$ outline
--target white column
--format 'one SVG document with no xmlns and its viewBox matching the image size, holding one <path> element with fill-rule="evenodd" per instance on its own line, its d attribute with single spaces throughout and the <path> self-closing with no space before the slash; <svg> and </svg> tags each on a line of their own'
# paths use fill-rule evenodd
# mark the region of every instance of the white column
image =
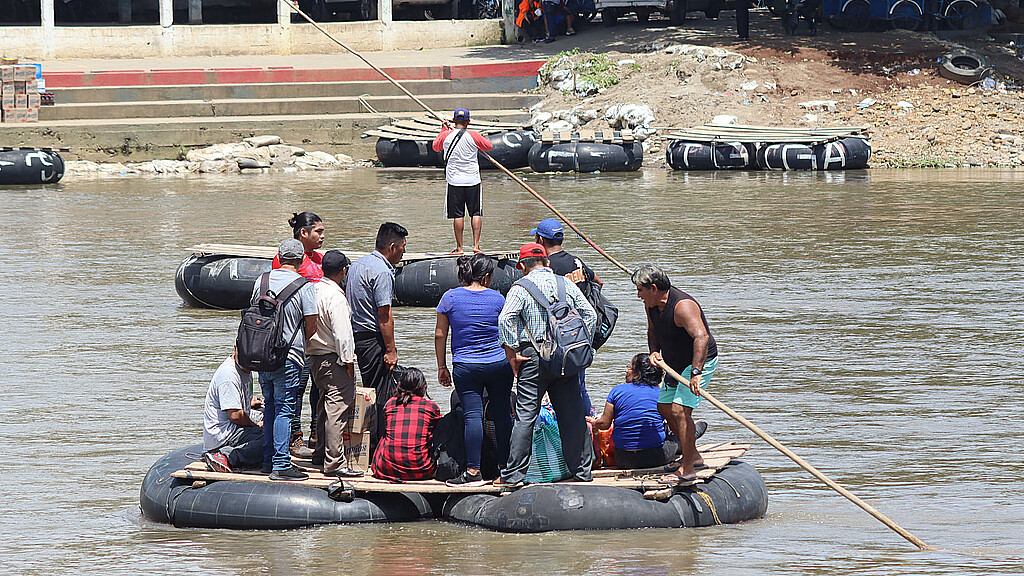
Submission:
<svg viewBox="0 0 1024 576">
<path fill-rule="evenodd" d="M 126 24 L 131 22 L 132 14 L 131 0 L 119 0 L 119 21 Z"/>
<path fill-rule="evenodd" d="M 52 29 L 55 25 L 54 4 L 54 0 L 40 0 L 41 14 L 41 24 L 44 29 Z"/>
<path fill-rule="evenodd" d="M 288 27 L 290 24 L 292 11 L 289 5 L 286 3 L 291 0 L 279 0 L 277 3 L 277 8 L 278 24 L 282 27 Z"/>
<path fill-rule="evenodd" d="M 188 4 L 189 24 L 202 24 L 203 19 L 202 14 L 202 0 L 189 0 Z"/>
<path fill-rule="evenodd" d="M 386 24 L 393 22 L 393 7 L 392 0 L 378 0 L 378 13 L 380 21 Z"/>
<path fill-rule="evenodd" d="M 172 26 L 173 22 L 173 0 L 159 0 L 159 14 L 160 26 L 164 28 L 168 28 Z"/>
</svg>

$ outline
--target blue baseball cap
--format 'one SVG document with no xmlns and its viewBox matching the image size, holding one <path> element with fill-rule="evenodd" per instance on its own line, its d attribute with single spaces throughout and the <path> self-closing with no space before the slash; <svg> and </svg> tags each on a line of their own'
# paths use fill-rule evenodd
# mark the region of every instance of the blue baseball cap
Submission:
<svg viewBox="0 0 1024 576">
<path fill-rule="evenodd" d="M 549 239 L 559 239 L 564 237 L 563 228 L 561 222 L 553 218 L 548 218 L 541 221 L 535 228 L 530 231 L 530 235 L 539 235 L 544 238 Z"/>
<path fill-rule="evenodd" d="M 466 108 L 460 108 L 455 109 L 453 117 L 453 121 L 470 121 L 470 111 Z"/>
</svg>

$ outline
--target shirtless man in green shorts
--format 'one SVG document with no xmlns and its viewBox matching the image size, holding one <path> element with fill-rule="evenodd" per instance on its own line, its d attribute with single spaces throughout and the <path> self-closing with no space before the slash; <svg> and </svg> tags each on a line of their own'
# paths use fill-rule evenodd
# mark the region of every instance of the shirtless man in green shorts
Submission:
<svg viewBox="0 0 1024 576">
<path fill-rule="evenodd" d="M 678 470 L 662 478 L 662 482 L 678 486 L 693 485 L 696 481 L 696 469 L 704 467 L 703 460 L 696 448 L 696 427 L 691 413 L 702 401 L 697 389 L 706 387 L 717 366 L 718 349 L 700 305 L 691 296 L 672 286 L 666 273 L 654 265 L 643 265 L 633 275 L 632 279 L 637 288 L 637 295 L 643 302 L 647 312 L 650 362 L 655 365 L 660 359 L 690 382 L 684 386 L 667 375 L 658 400 L 658 409 L 680 442 L 682 456 Z"/>
</svg>

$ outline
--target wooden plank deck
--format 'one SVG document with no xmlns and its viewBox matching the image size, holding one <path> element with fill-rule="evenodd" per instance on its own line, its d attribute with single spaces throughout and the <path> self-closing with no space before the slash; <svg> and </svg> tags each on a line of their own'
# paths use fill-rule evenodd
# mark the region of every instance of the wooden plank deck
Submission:
<svg viewBox="0 0 1024 576">
<path fill-rule="evenodd" d="M 434 480 L 394 483 L 366 476 L 362 478 L 344 480 L 357 492 L 396 492 L 435 494 L 484 493 L 498 494 L 502 488 L 489 483 L 481 487 L 449 486 L 442 482 Z M 558 482 L 565 485 L 583 485 L 617 487 L 644 491 L 665 488 L 657 482 L 659 477 L 665 473 L 662 468 L 639 470 L 600 469 L 594 471 L 594 482 Z M 707 480 L 733 459 L 742 456 L 751 445 L 732 442 L 706 444 L 698 447 L 708 467 L 697 472 L 699 483 Z M 267 475 L 252 473 L 220 473 L 207 470 L 203 462 L 194 462 L 170 475 L 175 478 L 197 481 L 228 481 L 280 483 L 271 481 Z M 290 482 L 294 484 L 326 489 L 338 478 L 324 476 L 307 460 L 293 459 L 294 463 L 305 470 L 311 476 L 307 480 Z"/>
<path fill-rule="evenodd" d="M 204 243 L 189 247 L 187 251 L 197 256 L 225 255 L 230 256 L 273 259 L 277 252 L 277 248 L 271 247 L 208 243 Z M 444 253 L 407 253 L 399 265 L 403 265 L 411 262 L 443 258 L 457 258 L 457 256 Z M 497 259 L 518 259 L 518 250 L 514 251 L 491 251 L 486 254 Z M 366 252 L 357 252 L 345 251 L 346 255 L 352 260 L 367 254 Z M 325 250 L 319 250 L 322 254 Z"/>
<path fill-rule="evenodd" d="M 402 140 L 431 141 L 437 136 L 441 128 L 441 122 L 430 116 L 421 118 L 403 119 L 394 120 L 389 124 L 383 125 L 363 132 L 362 138 L 373 137 Z M 485 135 L 524 129 L 528 127 L 524 124 L 501 122 L 493 122 L 482 120 L 473 120 L 470 125 L 471 129 L 475 130 Z"/>
<path fill-rule="evenodd" d="M 698 142 L 783 143 L 797 143 L 816 144 L 850 136 L 866 137 L 869 126 L 849 126 L 816 128 L 759 126 L 749 125 L 722 125 L 707 124 L 669 133 L 666 137 L 671 140 L 678 140 Z"/>
</svg>

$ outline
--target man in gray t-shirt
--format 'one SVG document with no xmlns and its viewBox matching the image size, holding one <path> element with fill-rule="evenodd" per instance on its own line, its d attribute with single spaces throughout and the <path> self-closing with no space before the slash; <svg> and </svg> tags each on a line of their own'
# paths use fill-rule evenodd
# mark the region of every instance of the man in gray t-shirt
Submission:
<svg viewBox="0 0 1024 576">
<path fill-rule="evenodd" d="M 215 373 L 210 383 L 204 406 L 204 460 L 212 470 L 220 472 L 231 472 L 235 469 L 261 467 L 263 451 L 263 431 L 252 417 L 251 410 L 253 406 L 252 374 L 237 365 L 234 353 L 222 363 Z"/>
<path fill-rule="evenodd" d="M 300 480 L 308 478 L 307 474 L 291 464 L 289 447 L 291 436 L 291 421 L 301 400 L 299 394 L 301 390 L 300 375 L 305 362 L 305 341 L 315 333 L 317 314 L 314 284 L 306 282 L 284 305 L 283 312 L 282 333 L 284 338 L 292 338 L 291 347 L 284 365 L 275 372 L 259 372 L 259 379 L 265 400 L 263 472 L 270 473 L 270 480 Z M 304 247 L 298 239 L 287 239 L 280 244 L 278 255 L 281 267 L 269 273 L 269 291 L 276 295 L 282 292 L 294 281 L 301 278 L 297 271 L 304 257 Z M 262 274 L 256 281 L 253 292 L 252 303 L 257 303 L 263 278 Z"/>
</svg>

